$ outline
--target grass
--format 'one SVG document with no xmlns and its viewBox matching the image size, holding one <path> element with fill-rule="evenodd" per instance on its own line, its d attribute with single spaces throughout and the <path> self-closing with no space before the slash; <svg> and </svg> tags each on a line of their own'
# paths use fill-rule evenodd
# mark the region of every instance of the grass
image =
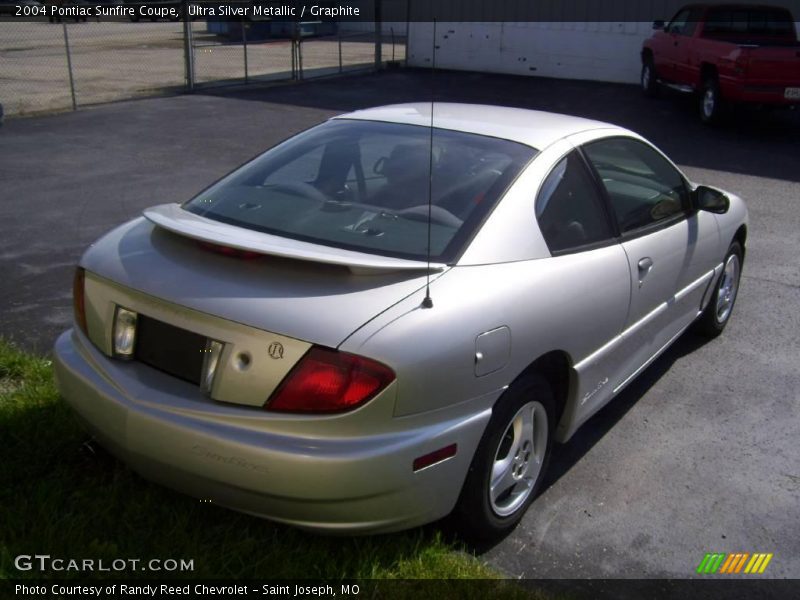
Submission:
<svg viewBox="0 0 800 600">
<path fill-rule="evenodd" d="M 335 538 L 315 535 L 206 504 L 150 483 L 92 444 L 57 393 L 49 360 L 27 354 L 0 338 L 0 561 L 0 579 L 30 577 L 88 578 L 80 572 L 40 573 L 36 571 L 18 572 L 13 563 L 18 554 L 48 554 L 54 557 L 103 559 L 107 564 L 118 558 L 168 558 L 193 560 L 194 570 L 186 573 L 169 573 L 172 578 L 210 579 L 305 578 L 333 581 L 357 579 L 443 579 L 462 578 L 497 579 L 501 576 L 459 545 L 448 541 L 432 527 L 397 534 L 367 537 Z M 492 583 L 493 593 L 508 597 L 531 597 L 509 583 Z M 110 576 L 151 577 L 157 573 L 122 572 Z"/>
</svg>

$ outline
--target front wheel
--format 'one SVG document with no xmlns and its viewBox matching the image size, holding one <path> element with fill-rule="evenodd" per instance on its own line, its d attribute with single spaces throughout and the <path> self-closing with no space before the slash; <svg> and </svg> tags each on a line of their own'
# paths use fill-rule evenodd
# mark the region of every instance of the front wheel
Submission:
<svg viewBox="0 0 800 600">
<path fill-rule="evenodd" d="M 482 439 L 475 453 L 454 514 L 465 537 L 482 541 L 494 540 L 508 533 L 516 526 L 535 497 L 543 479 L 549 459 L 552 445 L 551 435 L 554 419 L 552 390 L 546 380 L 537 375 L 529 375 L 515 382 L 498 402 Z"/>
<path fill-rule="evenodd" d="M 650 97 L 655 97 L 658 92 L 658 88 L 657 75 L 652 57 L 646 57 L 643 61 L 640 80 L 641 88 L 644 95 Z"/>
<path fill-rule="evenodd" d="M 697 323 L 697 328 L 699 332 L 710 337 L 715 337 L 721 334 L 730 318 L 738 292 L 743 260 L 743 252 L 739 242 L 733 241 L 724 260 L 723 270 L 716 284 L 715 290 L 713 295 Z"/>
</svg>

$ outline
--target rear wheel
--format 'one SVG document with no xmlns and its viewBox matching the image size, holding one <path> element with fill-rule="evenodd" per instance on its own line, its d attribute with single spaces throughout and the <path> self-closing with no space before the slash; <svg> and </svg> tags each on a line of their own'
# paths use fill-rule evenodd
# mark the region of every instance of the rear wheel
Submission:
<svg viewBox="0 0 800 600">
<path fill-rule="evenodd" d="M 652 97 L 656 96 L 658 93 L 658 85 L 656 72 L 653 59 L 651 56 L 646 56 L 643 60 L 640 81 L 642 91 L 645 96 Z"/>
<path fill-rule="evenodd" d="M 739 287 L 743 257 L 742 249 L 738 241 L 734 241 L 731 245 L 725 258 L 722 272 L 717 283 L 712 297 L 697 323 L 697 330 L 701 333 L 710 337 L 715 337 L 721 334 L 730 318 L 737 295 Z"/>
<path fill-rule="evenodd" d="M 489 541 L 505 535 L 516 526 L 535 497 L 543 479 L 549 459 L 552 445 L 551 433 L 554 419 L 552 390 L 544 378 L 534 374 L 520 379 L 509 388 L 494 408 L 492 417 L 474 456 L 454 514 L 465 537 L 482 541 Z"/>
<path fill-rule="evenodd" d="M 709 75 L 704 79 L 701 93 L 700 104 L 700 115 L 703 122 L 707 124 L 714 124 L 719 122 L 723 111 L 723 102 L 720 91 L 717 77 L 713 75 Z"/>
</svg>

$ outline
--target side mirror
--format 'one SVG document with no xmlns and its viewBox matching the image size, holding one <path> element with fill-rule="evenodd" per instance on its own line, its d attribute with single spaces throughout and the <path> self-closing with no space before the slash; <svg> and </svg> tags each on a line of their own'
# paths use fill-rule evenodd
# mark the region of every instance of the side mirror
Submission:
<svg viewBox="0 0 800 600">
<path fill-rule="evenodd" d="M 652 25 L 652 29 L 655 30 L 663 30 L 665 26 L 665 24 L 664 20 L 657 20 L 653 21 Z"/>
<path fill-rule="evenodd" d="M 726 194 L 719 190 L 707 186 L 699 185 L 693 192 L 694 205 L 700 210 L 720 214 L 724 214 L 729 210 L 730 204 L 730 200 Z"/>
</svg>

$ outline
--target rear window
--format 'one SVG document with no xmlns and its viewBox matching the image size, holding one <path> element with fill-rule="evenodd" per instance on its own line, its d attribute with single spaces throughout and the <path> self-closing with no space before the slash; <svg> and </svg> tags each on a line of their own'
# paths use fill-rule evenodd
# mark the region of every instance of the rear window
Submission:
<svg viewBox="0 0 800 600">
<path fill-rule="evenodd" d="M 430 128 L 412 125 L 341 119 L 333 120 L 294 137 L 259 156 L 183 205 L 186 210 L 201 216 L 258 231 L 341 248 L 401 258 L 426 260 L 428 245 L 429 188 L 432 201 L 430 237 L 431 259 L 437 262 L 453 262 L 517 174 L 537 153 L 533 148 L 505 140 L 461 132 Z"/>
<path fill-rule="evenodd" d="M 719 8 L 710 10 L 707 16 L 703 31 L 703 35 L 707 37 L 726 36 L 796 37 L 795 25 L 788 11 L 775 8 Z"/>
</svg>

